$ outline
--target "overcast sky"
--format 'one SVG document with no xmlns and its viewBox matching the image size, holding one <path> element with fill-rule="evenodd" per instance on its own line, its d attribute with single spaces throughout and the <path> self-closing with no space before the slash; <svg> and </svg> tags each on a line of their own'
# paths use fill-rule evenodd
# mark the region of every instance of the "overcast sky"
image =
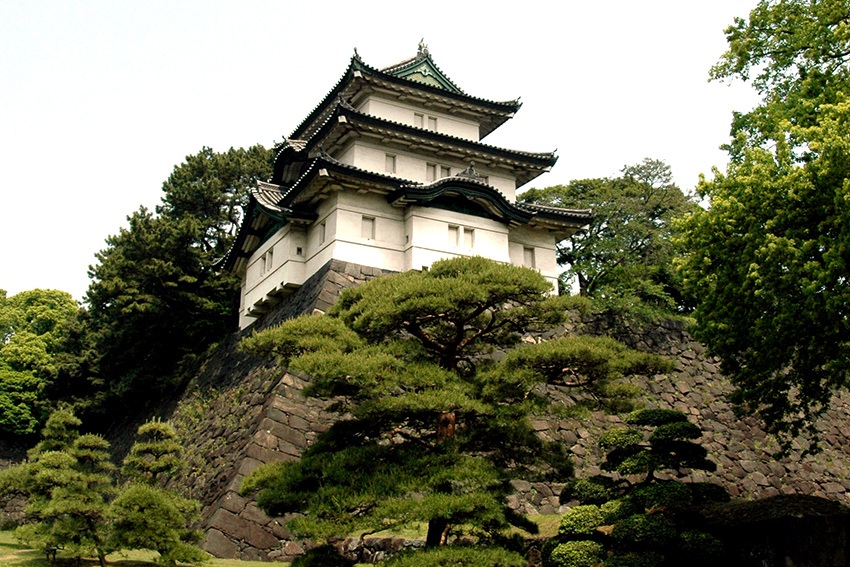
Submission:
<svg viewBox="0 0 850 567">
<path fill-rule="evenodd" d="M 486 2 L 284 1 L 150 1 L 0 0 L 0 207 L 0 288 L 13 293 L 35 288 L 56 288 L 82 299 L 88 285 L 87 268 L 107 237 L 126 225 L 126 216 L 141 206 L 152 208 L 160 201 L 161 186 L 176 164 L 207 145 L 218 151 L 259 143 L 268 146 L 288 135 L 342 76 L 356 47 L 366 64 L 381 68 L 413 56 L 423 37 L 437 65 L 467 94 L 493 100 L 522 99 L 523 106 L 515 118 L 484 140 L 489 144 L 527 151 L 557 151 L 560 158 L 553 170 L 526 187 L 545 187 L 574 179 L 616 175 L 622 167 L 650 157 L 667 161 L 682 189 L 693 189 L 700 174 L 727 163 L 718 146 L 727 140 L 732 109 L 748 110 L 756 100 L 747 85 L 707 83 L 708 70 L 726 48 L 724 28 L 753 8 L 756 0 L 689 2 L 678 0 L 631 0 Z"/>
</svg>

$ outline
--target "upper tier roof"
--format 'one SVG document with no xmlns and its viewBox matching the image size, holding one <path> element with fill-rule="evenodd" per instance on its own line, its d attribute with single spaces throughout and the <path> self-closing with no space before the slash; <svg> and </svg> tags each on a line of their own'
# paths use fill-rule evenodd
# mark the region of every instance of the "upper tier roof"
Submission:
<svg viewBox="0 0 850 567">
<path fill-rule="evenodd" d="M 359 112 L 346 103 L 338 101 L 321 126 L 313 131 L 313 137 L 308 140 L 286 140 L 279 148 L 272 179 L 273 183 L 290 184 L 301 172 L 304 162 L 320 148 L 333 155 L 336 149 L 348 140 L 351 132 L 356 132 L 359 137 L 370 137 L 381 140 L 381 144 L 402 149 L 414 149 L 417 153 L 436 157 L 447 156 L 457 161 L 467 162 L 471 159 L 480 165 L 509 172 L 516 180 L 517 186 L 522 186 L 551 168 L 558 159 L 553 152 L 529 152 L 502 148 L 383 119 Z"/>
<path fill-rule="evenodd" d="M 479 123 L 479 138 L 483 138 L 513 116 L 522 104 L 517 100 L 499 102 L 475 97 L 468 95 L 443 73 L 435 63 L 426 47 L 421 42 L 417 54 L 411 58 L 381 70 L 370 66 L 363 62 L 356 50 L 345 73 L 321 102 L 291 134 L 290 139 L 309 139 L 333 111 L 340 97 L 355 106 L 365 97 L 373 93 L 380 92 L 423 107 L 463 117 Z"/>
</svg>

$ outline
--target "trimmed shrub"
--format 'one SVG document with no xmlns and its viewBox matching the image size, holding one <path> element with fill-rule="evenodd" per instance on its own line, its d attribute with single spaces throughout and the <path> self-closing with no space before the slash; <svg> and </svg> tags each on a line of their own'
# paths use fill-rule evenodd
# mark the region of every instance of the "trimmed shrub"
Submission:
<svg viewBox="0 0 850 567">
<path fill-rule="evenodd" d="M 599 543 L 592 541 L 584 540 L 567 542 L 560 544 L 554 548 L 549 557 L 549 564 L 553 567 L 595 567 L 601 564 L 605 554 L 603 546 Z"/>
<path fill-rule="evenodd" d="M 617 522 L 611 534 L 612 540 L 620 546 L 631 549 L 655 549 L 667 547 L 677 537 L 677 531 L 668 519 L 658 514 L 638 514 Z"/>
<path fill-rule="evenodd" d="M 603 525 L 604 521 L 600 508 L 596 505 L 582 505 L 573 507 L 566 512 L 561 520 L 559 528 L 559 534 L 566 537 L 585 536 L 593 534 L 599 526 Z"/>
<path fill-rule="evenodd" d="M 573 500 L 577 500 L 584 504 L 602 504 L 610 500 L 616 496 L 615 491 L 615 483 L 611 478 L 597 475 L 593 477 L 581 479 L 574 479 L 568 482 L 562 490 L 559 497 L 559 501 L 564 504 Z"/>
<path fill-rule="evenodd" d="M 632 500 L 627 498 L 622 498 L 611 500 L 601 505 L 600 510 L 603 516 L 603 525 L 610 524 L 633 515 L 641 511 L 637 508 Z"/>
<path fill-rule="evenodd" d="M 648 509 L 659 507 L 672 508 L 681 508 L 690 506 L 693 501 L 692 492 L 686 484 L 678 482 L 661 482 L 639 487 L 632 492 L 630 496 L 634 501 L 635 505 L 641 508 Z"/>
</svg>

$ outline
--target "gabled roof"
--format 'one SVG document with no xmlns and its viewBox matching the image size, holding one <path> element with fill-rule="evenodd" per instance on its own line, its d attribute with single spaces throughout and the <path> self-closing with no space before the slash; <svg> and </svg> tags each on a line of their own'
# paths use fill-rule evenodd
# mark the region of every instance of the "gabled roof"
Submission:
<svg viewBox="0 0 850 567">
<path fill-rule="evenodd" d="M 363 62 L 356 50 L 344 74 L 319 104 L 291 134 L 289 138 L 308 139 L 313 136 L 314 131 L 324 123 L 340 97 L 355 105 L 360 97 L 377 90 L 424 102 L 445 112 L 462 115 L 480 122 L 479 137 L 483 138 L 513 116 L 522 106 L 518 99 L 500 102 L 474 97 L 466 94 L 440 70 L 427 50 L 420 44 L 419 52 L 412 58 L 382 70 L 370 66 Z"/>
<path fill-rule="evenodd" d="M 519 187 L 553 168 L 558 159 L 554 152 L 529 152 L 502 148 L 405 124 L 396 122 L 359 112 L 343 101 L 338 101 L 326 119 L 309 140 L 288 140 L 279 147 L 272 180 L 278 183 L 288 183 L 295 171 L 292 160 L 303 159 L 319 148 L 333 154 L 337 145 L 345 143 L 352 131 L 361 136 L 379 138 L 383 145 L 391 145 L 402 149 L 414 147 L 418 154 L 431 155 L 438 159 L 444 155 L 456 161 L 475 160 L 479 165 L 484 164 L 496 169 L 508 169 Z"/>
<path fill-rule="evenodd" d="M 417 54 L 413 57 L 389 67 L 383 68 L 383 72 L 398 77 L 445 89 L 456 94 L 466 94 L 438 68 L 431 58 L 423 39 L 419 45 Z"/>
</svg>

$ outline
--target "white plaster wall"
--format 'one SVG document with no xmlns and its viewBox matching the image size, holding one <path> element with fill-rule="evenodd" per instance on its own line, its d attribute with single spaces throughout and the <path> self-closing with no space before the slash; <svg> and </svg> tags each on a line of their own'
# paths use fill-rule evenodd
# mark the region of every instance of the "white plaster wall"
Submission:
<svg viewBox="0 0 850 567">
<path fill-rule="evenodd" d="M 268 301 L 273 296 L 302 285 L 305 280 L 306 242 L 304 231 L 291 225 L 286 225 L 280 229 L 251 256 L 248 263 L 240 303 L 240 324 L 242 328 L 254 320 L 249 313 L 254 306 Z M 262 273 L 262 257 L 272 249 L 272 267 L 266 273 Z M 300 247 L 301 255 L 297 254 Z"/>
<path fill-rule="evenodd" d="M 392 150 L 366 142 L 357 141 L 343 151 L 337 159 L 342 162 L 368 171 L 395 176 L 423 183 L 430 182 L 427 178 L 427 164 L 431 163 L 437 165 L 437 178 L 440 179 L 440 166 L 449 167 L 451 177 L 464 170 L 469 166 L 469 162 L 463 162 L 451 160 L 441 160 L 402 151 Z M 488 183 L 495 188 L 509 201 L 514 202 L 516 198 L 516 179 L 499 172 L 476 166 L 476 171 L 483 176 L 487 176 Z M 396 155 L 396 173 L 392 174 L 386 171 L 386 154 Z"/>
<path fill-rule="evenodd" d="M 427 116 L 437 118 L 437 132 L 479 142 L 479 126 L 477 122 L 424 108 L 372 95 L 363 101 L 358 109 L 362 112 L 370 115 L 408 125 L 416 126 L 414 119 L 414 114 L 419 113 L 424 115 L 424 125 L 427 130 Z"/>
<path fill-rule="evenodd" d="M 475 167 L 479 174 L 488 176 L 488 184 L 496 189 L 510 202 L 516 202 L 516 182 L 515 178 L 509 177 L 491 172 L 487 170 Z"/>
<path fill-rule="evenodd" d="M 406 220 L 407 233 L 410 237 L 410 242 L 406 250 L 405 269 L 420 269 L 437 259 L 442 258 L 467 255 L 478 255 L 502 262 L 509 262 L 508 231 L 506 226 L 498 222 L 457 212 L 421 207 L 410 207 Z M 472 247 L 467 247 L 464 243 L 463 232 L 464 228 L 474 230 L 474 242 Z M 450 240 L 449 225 L 458 227 L 460 242 Z"/>
<path fill-rule="evenodd" d="M 513 265 L 524 266 L 524 248 L 534 248 L 535 264 L 534 268 L 549 281 L 553 284 L 555 293 L 557 293 L 557 281 L 562 269 L 557 265 L 556 254 L 556 248 L 557 240 L 555 236 L 546 232 L 529 230 L 525 227 L 516 227 L 511 229 L 509 234 L 510 260 Z"/>
</svg>

